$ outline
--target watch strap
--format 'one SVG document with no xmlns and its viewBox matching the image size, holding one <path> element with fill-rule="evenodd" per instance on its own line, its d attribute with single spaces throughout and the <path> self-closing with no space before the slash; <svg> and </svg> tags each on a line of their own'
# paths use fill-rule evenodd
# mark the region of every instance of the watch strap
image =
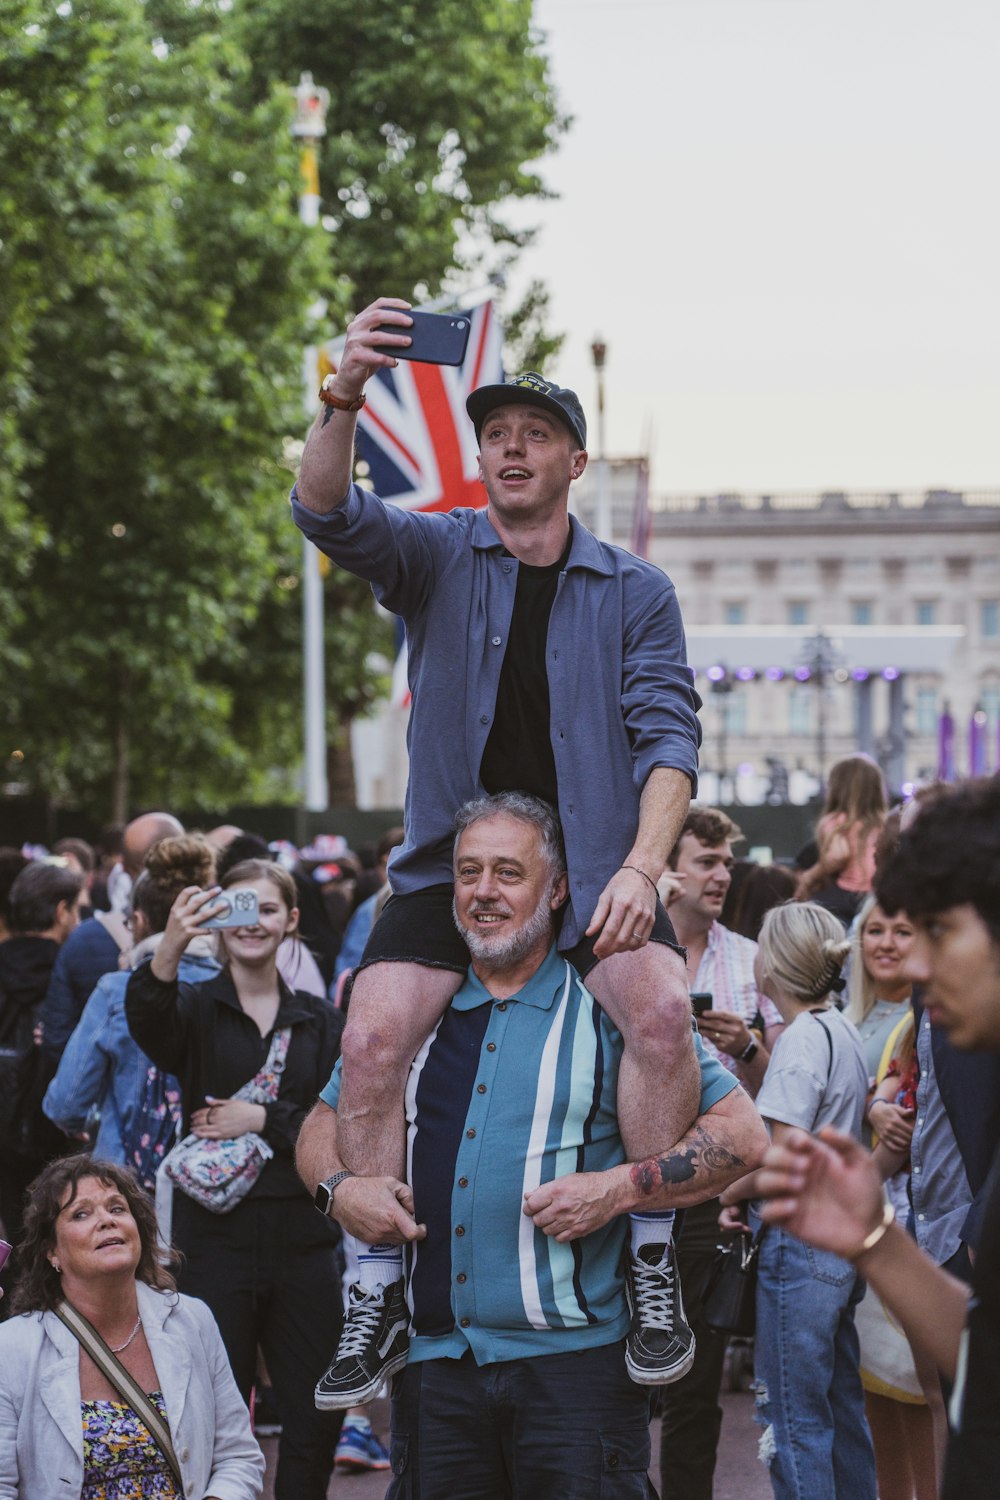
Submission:
<svg viewBox="0 0 1000 1500">
<path fill-rule="evenodd" d="M 319 1211 L 328 1217 L 333 1202 L 336 1189 L 344 1180 L 356 1176 L 351 1170 L 344 1169 L 325 1180 L 318 1185 L 314 1201 Z"/>
</svg>

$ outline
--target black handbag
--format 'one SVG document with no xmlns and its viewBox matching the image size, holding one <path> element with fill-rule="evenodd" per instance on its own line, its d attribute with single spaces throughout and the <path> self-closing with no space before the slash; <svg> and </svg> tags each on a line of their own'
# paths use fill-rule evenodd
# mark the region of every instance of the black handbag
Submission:
<svg viewBox="0 0 1000 1500">
<path fill-rule="evenodd" d="M 748 1338 L 753 1337 L 755 1326 L 755 1303 L 759 1250 L 764 1231 L 764 1226 L 751 1238 L 741 1233 L 730 1244 L 718 1246 L 709 1281 L 702 1315 L 703 1321 L 713 1331 Z"/>
</svg>

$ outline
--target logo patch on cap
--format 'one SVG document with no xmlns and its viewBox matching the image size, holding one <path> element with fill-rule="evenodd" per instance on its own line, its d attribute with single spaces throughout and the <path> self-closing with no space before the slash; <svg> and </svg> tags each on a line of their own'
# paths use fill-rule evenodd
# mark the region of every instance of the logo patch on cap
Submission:
<svg viewBox="0 0 1000 1500">
<path fill-rule="evenodd" d="M 533 371 L 515 378 L 508 383 L 512 386 L 528 389 L 543 395 L 550 395 L 554 387 Z"/>
</svg>

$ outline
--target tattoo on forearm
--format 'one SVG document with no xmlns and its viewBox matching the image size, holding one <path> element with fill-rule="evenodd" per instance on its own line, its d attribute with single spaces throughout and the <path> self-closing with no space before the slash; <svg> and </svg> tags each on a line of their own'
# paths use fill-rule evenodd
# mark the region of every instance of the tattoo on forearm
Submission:
<svg viewBox="0 0 1000 1500">
<path fill-rule="evenodd" d="M 723 1171 L 738 1171 L 745 1168 L 745 1162 L 701 1126 L 696 1126 L 693 1139 L 682 1150 L 680 1145 L 659 1158 L 651 1158 L 633 1165 L 630 1170 L 631 1180 L 638 1191 L 646 1197 L 665 1186 L 677 1186 L 694 1178 L 699 1168 L 710 1172 Z"/>
<path fill-rule="evenodd" d="M 331 405 L 325 405 L 324 410 L 321 427 L 325 428 L 325 427 L 331 419 L 333 415 L 334 409 Z"/>
</svg>

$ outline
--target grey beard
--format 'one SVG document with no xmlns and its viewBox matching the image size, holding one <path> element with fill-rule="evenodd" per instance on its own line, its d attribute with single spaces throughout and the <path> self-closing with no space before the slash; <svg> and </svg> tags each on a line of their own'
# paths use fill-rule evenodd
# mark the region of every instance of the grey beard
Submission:
<svg viewBox="0 0 1000 1500">
<path fill-rule="evenodd" d="M 469 930 L 459 919 L 456 903 L 453 900 L 453 918 L 456 928 L 468 947 L 473 958 L 496 972 L 519 964 L 546 936 L 551 939 L 554 929 L 551 910 L 545 897 L 521 928 L 501 937 L 485 938 L 475 929 Z"/>
</svg>

